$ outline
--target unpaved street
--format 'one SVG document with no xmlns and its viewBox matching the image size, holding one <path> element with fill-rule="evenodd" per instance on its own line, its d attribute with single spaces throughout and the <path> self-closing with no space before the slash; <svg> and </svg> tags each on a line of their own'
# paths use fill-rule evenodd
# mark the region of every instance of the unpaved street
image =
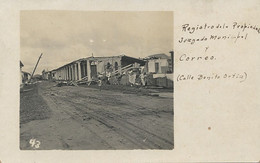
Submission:
<svg viewBox="0 0 260 163">
<path fill-rule="evenodd" d="M 32 89 L 37 89 L 21 93 L 21 110 L 20 114 L 23 114 L 24 108 L 30 99 L 24 97 L 29 96 L 30 92 L 35 92 L 34 98 L 41 98 L 42 102 L 33 106 L 37 109 L 45 109 L 38 114 L 47 114 L 38 119 L 30 118 L 33 115 L 27 114 L 24 116 L 20 126 L 20 145 L 21 149 L 36 149 L 28 142 L 33 138 L 40 142 L 39 149 L 69 149 L 73 150 L 98 149 L 173 149 L 173 98 L 165 96 L 161 97 L 124 93 L 119 91 L 107 90 L 101 90 L 95 88 L 70 86 L 54 87 L 55 83 L 44 81 L 35 85 Z M 28 117 L 31 120 L 26 120 Z"/>
</svg>

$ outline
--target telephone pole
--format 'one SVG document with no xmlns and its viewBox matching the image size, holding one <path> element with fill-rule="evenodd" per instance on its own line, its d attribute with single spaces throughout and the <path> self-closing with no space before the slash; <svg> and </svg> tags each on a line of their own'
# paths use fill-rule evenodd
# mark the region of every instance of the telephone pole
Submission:
<svg viewBox="0 0 260 163">
<path fill-rule="evenodd" d="M 29 82 L 29 84 L 31 80 L 37 67 L 40 60 L 43 54 L 42 52 L 40 56 L 41 57 L 39 57 L 37 62 L 35 66 L 30 79 Z"/>
</svg>

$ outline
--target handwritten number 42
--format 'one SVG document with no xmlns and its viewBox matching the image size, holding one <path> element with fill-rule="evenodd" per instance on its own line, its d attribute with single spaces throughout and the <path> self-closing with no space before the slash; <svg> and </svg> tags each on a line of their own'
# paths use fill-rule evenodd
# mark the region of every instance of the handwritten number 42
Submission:
<svg viewBox="0 0 260 163">
<path fill-rule="evenodd" d="M 31 147 L 35 148 L 39 148 L 41 143 L 39 143 L 41 142 L 35 139 L 30 139 L 29 143 L 31 144 Z"/>
</svg>

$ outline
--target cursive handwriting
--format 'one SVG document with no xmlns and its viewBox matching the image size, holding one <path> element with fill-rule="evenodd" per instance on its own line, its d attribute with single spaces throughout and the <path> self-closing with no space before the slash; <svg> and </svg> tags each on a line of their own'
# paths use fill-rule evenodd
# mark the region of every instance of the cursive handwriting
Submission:
<svg viewBox="0 0 260 163">
<path fill-rule="evenodd" d="M 220 29 L 218 30 L 232 29 L 234 30 L 239 29 L 244 32 L 247 29 L 255 30 L 259 35 L 260 33 L 260 27 L 259 27 L 256 25 L 252 25 L 248 23 L 242 23 L 234 22 L 230 25 L 229 25 L 225 23 L 221 24 L 219 23 L 214 25 L 210 25 L 206 23 L 201 25 L 197 25 L 193 26 L 187 23 L 182 25 L 182 32 L 187 32 L 191 34 L 192 34 L 196 31 L 203 30 L 207 30 Z"/>
<path fill-rule="evenodd" d="M 212 34 L 208 36 L 202 36 L 198 38 L 187 38 L 181 37 L 179 41 L 177 42 L 182 43 L 187 43 L 192 45 L 197 42 L 215 41 L 220 40 L 234 40 L 235 44 L 237 41 L 238 40 L 246 40 L 248 36 L 248 33 L 242 34 L 239 32 L 235 35 L 230 34 L 226 35 L 216 35 Z"/>
<path fill-rule="evenodd" d="M 177 77 L 177 82 L 184 81 L 192 81 L 196 80 L 199 81 L 203 81 L 220 80 L 236 80 L 240 82 L 244 82 L 247 78 L 247 73 L 245 72 L 243 73 L 225 73 L 221 74 L 215 73 L 209 74 L 211 75 L 201 73 L 196 75 L 188 74 L 179 74 Z"/>
<path fill-rule="evenodd" d="M 214 56 L 195 56 L 197 57 L 193 56 L 189 56 L 185 54 L 183 54 L 179 57 L 179 61 L 205 61 L 216 60 L 216 57 Z"/>
</svg>

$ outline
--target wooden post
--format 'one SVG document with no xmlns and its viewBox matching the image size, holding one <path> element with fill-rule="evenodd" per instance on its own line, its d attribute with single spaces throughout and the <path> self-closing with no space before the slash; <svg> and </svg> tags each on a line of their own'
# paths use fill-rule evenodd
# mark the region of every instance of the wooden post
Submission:
<svg viewBox="0 0 260 163">
<path fill-rule="evenodd" d="M 92 81 L 91 76 L 91 70 L 90 65 L 91 67 L 90 62 L 90 60 L 87 60 L 87 73 L 88 81 Z"/>
<path fill-rule="evenodd" d="M 81 68 L 80 63 L 82 62 L 78 62 L 77 64 L 78 68 L 78 80 L 81 80 L 82 76 L 81 75 Z"/>
<path fill-rule="evenodd" d="M 42 52 L 40 56 L 41 57 L 39 57 L 37 62 L 35 66 L 30 79 L 29 82 L 30 84 L 31 79 L 33 76 L 36 69 L 41 58 L 43 54 Z"/>
</svg>

